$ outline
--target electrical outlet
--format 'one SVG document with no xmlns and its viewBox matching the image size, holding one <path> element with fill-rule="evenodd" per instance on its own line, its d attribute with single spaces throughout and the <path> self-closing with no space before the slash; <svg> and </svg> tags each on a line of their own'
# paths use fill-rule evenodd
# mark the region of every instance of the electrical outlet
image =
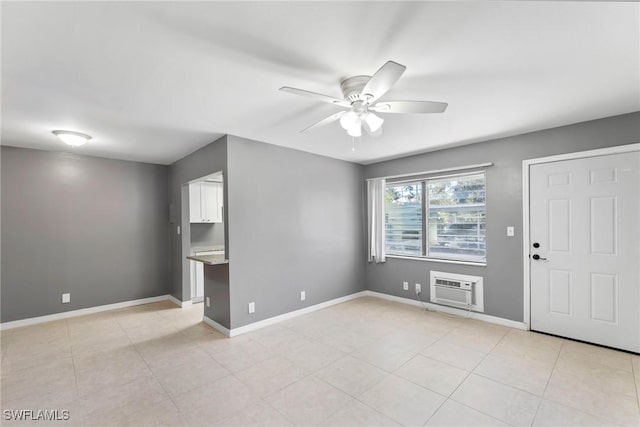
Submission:
<svg viewBox="0 0 640 427">
<path fill-rule="evenodd" d="M 514 237 L 515 235 L 515 230 L 513 226 L 508 226 L 507 229 L 507 236 L 510 237 Z"/>
<path fill-rule="evenodd" d="M 210 307 L 210 297 L 207 296 L 206 299 L 206 307 Z"/>
<path fill-rule="evenodd" d="M 415 290 L 417 294 L 421 293 L 421 285 L 420 283 L 416 283 L 415 286 Z"/>
<path fill-rule="evenodd" d="M 181 233 L 181 227 L 179 226 L 177 226 L 177 235 L 180 235 Z"/>
<path fill-rule="evenodd" d="M 300 293 L 300 297 L 301 301 L 304 301 L 306 298 L 306 291 L 301 291 Z"/>
<path fill-rule="evenodd" d="M 255 302 L 250 302 L 248 305 L 248 313 L 251 314 L 255 312 Z"/>
<path fill-rule="evenodd" d="M 65 304 L 70 302 L 70 293 L 63 293 L 62 296 L 62 303 L 64 303 Z"/>
<path fill-rule="evenodd" d="M 409 289 L 409 283 L 406 281 L 404 281 L 403 284 L 403 290 L 408 291 Z"/>
</svg>

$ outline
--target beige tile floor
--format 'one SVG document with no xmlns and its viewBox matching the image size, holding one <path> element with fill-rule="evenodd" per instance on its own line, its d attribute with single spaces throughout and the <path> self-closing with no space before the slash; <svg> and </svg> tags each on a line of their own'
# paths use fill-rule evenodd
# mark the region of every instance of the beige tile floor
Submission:
<svg viewBox="0 0 640 427">
<path fill-rule="evenodd" d="M 36 422 L 32 425 L 177 426 L 183 425 L 276 426 L 305 425 L 346 426 L 506 426 L 592 426 L 599 425 L 640 426 L 638 390 L 640 383 L 640 356 L 427 311 L 374 298 L 361 298 L 230 339 L 201 323 L 202 305 L 181 309 L 165 302 L 5 331 L 1 335 L 1 409 L 69 409 L 70 421 Z M 2 426 L 31 424 L 6 421 L 3 412 Z"/>
</svg>

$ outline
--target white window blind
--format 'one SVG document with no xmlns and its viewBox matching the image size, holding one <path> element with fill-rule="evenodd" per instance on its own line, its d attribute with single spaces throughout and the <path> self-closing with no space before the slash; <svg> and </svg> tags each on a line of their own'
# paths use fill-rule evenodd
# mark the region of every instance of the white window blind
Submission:
<svg viewBox="0 0 640 427">
<path fill-rule="evenodd" d="M 486 258 L 486 213 L 485 176 L 484 171 L 436 178 L 425 178 L 417 180 L 387 183 L 385 194 L 385 208 L 386 252 L 390 255 L 410 256 L 476 262 L 484 262 Z"/>
</svg>

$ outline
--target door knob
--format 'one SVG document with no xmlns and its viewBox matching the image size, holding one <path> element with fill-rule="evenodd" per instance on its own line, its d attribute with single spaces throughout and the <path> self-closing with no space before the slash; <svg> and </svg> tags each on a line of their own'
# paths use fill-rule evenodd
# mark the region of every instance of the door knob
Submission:
<svg viewBox="0 0 640 427">
<path fill-rule="evenodd" d="M 531 257 L 535 260 L 547 260 L 547 258 L 540 257 L 540 255 L 536 254 L 535 254 Z"/>
<path fill-rule="evenodd" d="M 539 248 L 540 246 L 541 245 L 537 242 L 536 242 L 531 245 L 535 248 Z"/>
</svg>

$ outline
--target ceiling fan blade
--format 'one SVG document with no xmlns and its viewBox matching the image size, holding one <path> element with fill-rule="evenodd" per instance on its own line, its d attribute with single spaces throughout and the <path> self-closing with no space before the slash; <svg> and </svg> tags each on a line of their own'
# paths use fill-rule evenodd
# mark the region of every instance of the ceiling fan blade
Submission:
<svg viewBox="0 0 640 427">
<path fill-rule="evenodd" d="M 370 110 L 380 113 L 441 113 L 445 111 L 448 105 L 447 103 L 426 101 L 390 101 L 386 102 L 381 102 L 369 107 Z"/>
<path fill-rule="evenodd" d="M 313 92 L 295 88 L 285 86 L 280 88 L 280 91 L 311 98 L 319 101 L 326 102 L 343 107 L 350 108 L 351 104 L 342 99 L 337 98 Z"/>
<path fill-rule="evenodd" d="M 336 121 L 340 119 L 343 115 L 347 113 L 347 111 L 340 111 L 340 112 L 333 114 L 332 115 L 313 124 L 302 130 L 301 133 L 306 133 L 317 127 L 319 127 Z"/>
<path fill-rule="evenodd" d="M 371 77 L 360 94 L 365 98 L 369 98 L 369 102 L 372 102 L 384 95 L 396 82 L 406 70 L 405 66 L 392 61 L 388 61 Z"/>
</svg>

